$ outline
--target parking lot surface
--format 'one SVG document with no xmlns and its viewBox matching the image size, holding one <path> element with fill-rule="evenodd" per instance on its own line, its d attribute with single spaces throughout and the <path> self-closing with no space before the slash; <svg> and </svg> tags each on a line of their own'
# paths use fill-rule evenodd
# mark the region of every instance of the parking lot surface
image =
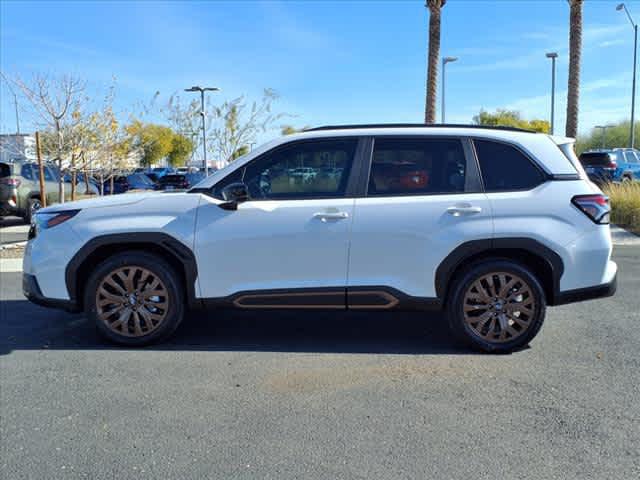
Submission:
<svg viewBox="0 0 640 480">
<path fill-rule="evenodd" d="M 4 245 L 13 243 L 26 241 L 27 239 L 29 229 L 29 225 L 26 225 L 22 219 L 17 217 L 7 217 L 0 219 L 0 245 Z"/>
<path fill-rule="evenodd" d="M 612 298 L 550 309 L 541 333 L 526 351 L 497 357 L 467 351 L 452 343 L 441 315 L 414 313 L 281 313 L 229 312 L 190 316 L 170 343 L 140 350 L 125 350 L 102 342 L 84 317 L 34 306 L 22 298 L 19 272 L 0 273 L 0 347 L 2 431 L 1 471 L 3 478 L 134 478 L 309 479 L 495 478 L 632 479 L 640 476 L 640 247 L 628 246 L 615 248 L 614 256 L 620 267 L 618 294 Z"/>
</svg>

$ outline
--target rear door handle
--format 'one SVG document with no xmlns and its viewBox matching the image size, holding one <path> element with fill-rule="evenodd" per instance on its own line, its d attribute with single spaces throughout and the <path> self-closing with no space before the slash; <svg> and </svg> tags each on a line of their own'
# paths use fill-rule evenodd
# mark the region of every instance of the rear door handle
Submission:
<svg viewBox="0 0 640 480">
<path fill-rule="evenodd" d="M 477 206 L 473 206 L 469 204 L 465 204 L 463 205 L 456 205 L 448 207 L 446 211 L 450 214 L 454 216 L 459 216 L 476 214 L 482 212 L 482 208 Z"/>
<path fill-rule="evenodd" d="M 326 222 L 330 220 L 337 220 L 349 218 L 349 214 L 346 212 L 318 212 L 313 214 L 313 218 L 319 219 L 323 222 Z"/>
</svg>

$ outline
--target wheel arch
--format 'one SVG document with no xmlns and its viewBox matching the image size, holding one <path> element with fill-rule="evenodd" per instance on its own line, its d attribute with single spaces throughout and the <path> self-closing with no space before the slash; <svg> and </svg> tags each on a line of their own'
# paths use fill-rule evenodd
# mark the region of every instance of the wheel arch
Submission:
<svg viewBox="0 0 640 480">
<path fill-rule="evenodd" d="M 564 265 L 560 255 L 536 240 L 525 238 L 497 238 L 465 242 L 456 248 L 444 259 L 436 270 L 435 285 L 437 297 L 443 299 L 444 305 L 449 294 L 452 281 L 461 272 L 471 264 L 492 258 L 508 259 L 528 267 L 541 283 L 549 305 L 554 305 L 560 291 L 560 279 L 564 271 Z"/>
<path fill-rule="evenodd" d="M 158 232 L 140 232 L 103 235 L 92 239 L 80 248 L 68 264 L 65 271 L 65 279 L 69 297 L 79 308 L 83 308 L 84 288 L 93 268 L 99 263 L 113 255 L 124 251 L 139 250 L 157 255 L 164 259 L 180 276 L 185 288 L 185 295 L 188 306 L 193 307 L 197 302 L 195 295 L 195 283 L 197 276 L 197 266 L 194 253 L 188 247 L 175 238 L 167 234 Z"/>
</svg>

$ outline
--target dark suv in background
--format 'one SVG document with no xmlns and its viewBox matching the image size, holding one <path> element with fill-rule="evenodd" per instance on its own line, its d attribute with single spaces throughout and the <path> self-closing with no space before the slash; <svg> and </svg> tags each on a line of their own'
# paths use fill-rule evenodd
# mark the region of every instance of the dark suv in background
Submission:
<svg viewBox="0 0 640 480">
<path fill-rule="evenodd" d="M 30 223 L 32 215 L 41 207 L 41 201 L 39 179 L 39 168 L 36 163 L 16 161 L 18 162 L 0 162 L 0 217 L 9 216 L 15 216 L 22 217 L 26 223 Z M 55 169 L 48 165 L 44 165 L 44 183 L 47 205 L 58 203 L 58 176 Z M 96 186 L 90 183 L 88 189 L 84 180 L 78 180 L 76 188 L 80 198 L 86 196 L 86 191 L 91 195 L 98 195 L 99 191 Z M 65 200 L 71 200 L 71 187 L 69 183 L 65 187 Z"/>
<path fill-rule="evenodd" d="M 617 148 L 614 149 L 590 151 L 582 153 L 579 158 L 587 174 L 592 181 L 597 184 L 602 184 L 610 182 L 640 181 L 640 152 L 634 149 L 628 148 Z"/>
</svg>

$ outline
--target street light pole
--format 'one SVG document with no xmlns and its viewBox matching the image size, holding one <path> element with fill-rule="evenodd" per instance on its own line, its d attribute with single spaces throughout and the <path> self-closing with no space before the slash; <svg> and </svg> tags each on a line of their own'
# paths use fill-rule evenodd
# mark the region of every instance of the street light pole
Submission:
<svg viewBox="0 0 640 480">
<path fill-rule="evenodd" d="M 15 114 L 16 120 L 16 135 L 20 135 L 19 115 L 18 108 L 18 104 L 17 97 L 8 79 L 7 79 L 1 71 L 0 74 L 4 79 L 14 99 Z"/>
<path fill-rule="evenodd" d="M 606 133 L 606 129 L 611 127 L 611 125 L 598 125 L 593 128 L 597 129 L 601 129 L 602 131 L 602 137 L 601 135 L 602 141 L 602 146 L 601 144 L 602 149 L 605 149 Z"/>
<path fill-rule="evenodd" d="M 552 62 L 552 76 L 551 99 L 551 109 L 550 128 L 550 132 L 553 136 L 554 132 L 554 122 L 555 100 L 555 89 L 556 67 L 556 59 L 558 56 L 557 52 L 550 52 L 546 53 L 546 57 L 551 58 Z"/>
<path fill-rule="evenodd" d="M 633 70 L 632 93 L 630 128 L 630 148 L 634 148 L 635 140 L 635 131 L 634 127 L 635 107 L 636 83 L 637 59 L 637 51 L 638 29 L 638 25 L 633 20 L 628 9 L 624 3 L 617 5 L 616 10 L 619 11 L 624 10 L 634 30 L 634 41 Z"/>
<path fill-rule="evenodd" d="M 203 160 L 205 171 L 205 175 L 208 176 L 209 174 L 209 170 L 206 155 L 206 135 L 205 112 L 205 91 L 219 91 L 219 88 L 215 87 L 207 87 L 193 86 L 190 88 L 184 90 L 187 92 L 200 92 L 201 98 L 201 109 L 202 123 L 203 145 Z"/>
<path fill-rule="evenodd" d="M 445 84 L 446 64 L 457 61 L 459 59 L 456 57 L 443 57 L 442 62 L 442 77 L 441 110 L 441 123 L 444 124 L 445 122 Z"/>
</svg>

